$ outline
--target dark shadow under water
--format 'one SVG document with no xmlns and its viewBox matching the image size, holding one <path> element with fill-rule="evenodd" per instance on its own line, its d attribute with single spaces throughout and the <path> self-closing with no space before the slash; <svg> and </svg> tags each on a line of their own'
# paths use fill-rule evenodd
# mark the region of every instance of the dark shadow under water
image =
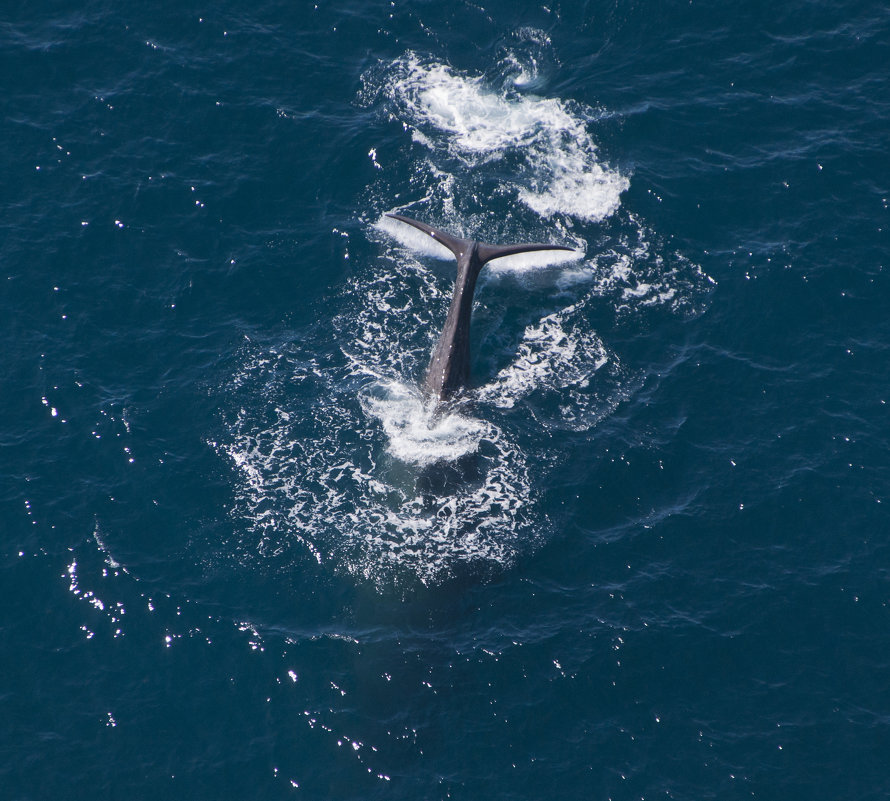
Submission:
<svg viewBox="0 0 890 801">
<path fill-rule="evenodd" d="M 484 477 L 478 454 L 474 452 L 462 456 L 454 460 L 441 460 L 422 468 L 416 479 L 416 491 L 423 499 L 425 511 L 432 511 L 440 507 L 443 501 L 455 496 L 466 485 L 479 483 Z"/>
</svg>

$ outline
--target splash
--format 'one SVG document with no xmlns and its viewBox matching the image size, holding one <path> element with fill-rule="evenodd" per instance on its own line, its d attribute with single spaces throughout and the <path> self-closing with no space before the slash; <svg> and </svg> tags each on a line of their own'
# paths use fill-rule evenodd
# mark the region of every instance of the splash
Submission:
<svg viewBox="0 0 890 801">
<path fill-rule="evenodd" d="M 292 349 L 256 354 L 247 360 L 238 378 L 239 405 L 227 422 L 227 439 L 216 446 L 238 472 L 235 513 L 247 526 L 239 546 L 245 557 L 279 558 L 297 545 L 325 567 L 358 577 L 382 588 L 414 583 L 433 584 L 458 574 L 504 568 L 546 533 L 534 499 L 526 457 L 510 436 L 491 423 L 457 412 L 446 415 L 427 429 L 428 414 L 413 387 L 395 382 L 369 382 L 358 395 L 348 390 L 343 369 L 311 366 Z M 294 381 L 313 386 L 314 392 L 296 395 L 291 392 Z"/>
<path fill-rule="evenodd" d="M 371 416 L 379 420 L 388 439 L 387 452 L 403 462 L 425 468 L 442 461 L 454 462 L 477 451 L 483 439 L 496 440 L 496 432 L 491 425 L 451 408 L 444 411 L 436 409 L 425 403 L 417 389 L 393 381 L 375 385 L 362 396 L 364 410 Z"/>
<path fill-rule="evenodd" d="M 361 99 L 401 125 L 396 135 L 415 143 L 397 166 L 387 161 L 388 143 L 363 142 L 373 156 L 375 177 L 362 204 L 377 210 L 362 220 L 374 263 L 357 267 L 314 332 L 301 332 L 300 344 L 247 345 L 235 375 L 227 383 L 223 435 L 214 446 L 236 471 L 234 517 L 241 522 L 232 548 L 242 559 L 281 563 L 288 569 L 308 558 L 326 571 L 352 576 L 383 590 L 419 583 L 432 586 L 459 574 L 501 571 L 551 537 L 551 524 L 538 505 L 542 476 L 561 467 L 550 438 L 559 430 L 587 433 L 637 389 L 640 380 L 594 328 L 592 320 L 612 318 L 613 325 L 659 310 L 683 314 L 699 310 L 711 279 L 620 204 L 629 179 L 602 162 L 592 136 L 598 114 L 581 104 L 519 92 L 545 83 L 550 44 L 542 35 L 518 37 L 487 76 L 464 75 L 445 63 L 411 54 L 368 71 Z M 540 253 L 494 260 L 480 276 L 474 322 L 477 387 L 463 395 L 463 403 L 432 415 L 416 389 L 452 297 L 453 271 L 431 261 L 454 256 L 428 236 L 383 216 L 385 211 L 402 211 L 464 237 L 488 241 L 546 241 L 576 246 L 576 254 Z M 414 199 L 393 207 L 399 195 L 388 182 L 394 168 Z"/>
<path fill-rule="evenodd" d="M 410 53 L 381 72 L 377 70 L 366 75 L 363 96 L 367 103 L 382 94 L 389 105 L 390 113 L 410 130 L 413 139 L 428 149 L 436 160 L 447 154 L 471 170 L 494 161 L 511 161 L 511 177 L 500 177 L 500 191 L 514 194 L 520 201 L 542 217 L 564 214 L 589 222 L 602 220 L 618 210 L 621 194 L 630 186 L 627 178 L 600 163 L 596 147 L 588 129 L 597 116 L 593 110 L 576 103 L 491 89 L 482 76 L 461 75 L 445 64 Z"/>
</svg>

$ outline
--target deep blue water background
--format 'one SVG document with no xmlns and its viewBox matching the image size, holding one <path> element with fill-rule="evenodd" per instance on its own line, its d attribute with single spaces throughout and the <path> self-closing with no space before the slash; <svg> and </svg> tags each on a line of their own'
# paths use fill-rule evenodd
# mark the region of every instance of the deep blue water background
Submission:
<svg viewBox="0 0 890 801">
<path fill-rule="evenodd" d="M 890 655 L 888 226 L 890 217 L 890 11 L 880 3 L 617 3 L 346 3 L 310 3 L 15 4 L 1 12 L 0 332 L 4 366 L 0 407 L 0 661 L 0 798 L 874 799 L 890 797 Z M 395 209 L 491 240 L 548 238 L 582 247 L 585 257 L 571 266 L 492 271 L 480 283 L 474 330 L 476 400 L 466 414 L 484 428 L 473 469 L 425 509 L 409 505 L 420 468 L 393 453 L 391 382 L 413 385 L 447 308 L 450 266 L 401 246 L 376 221 Z M 584 191 L 569 191 L 544 211 L 521 199 L 601 166 L 621 204 L 586 214 Z M 509 142 L 480 154 L 464 139 L 477 113 Z M 556 121 L 541 134 L 533 119 L 550 108 Z M 558 331 L 536 352 L 535 330 Z M 431 118 L 428 89 L 443 92 Z"/>
</svg>

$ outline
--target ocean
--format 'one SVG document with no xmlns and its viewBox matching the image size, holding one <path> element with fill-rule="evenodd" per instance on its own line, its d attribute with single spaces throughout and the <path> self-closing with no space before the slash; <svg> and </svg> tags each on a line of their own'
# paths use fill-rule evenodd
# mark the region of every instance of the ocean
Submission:
<svg viewBox="0 0 890 801">
<path fill-rule="evenodd" d="M 4 366 L 0 407 L 0 799 L 690 799 L 884 799 L 890 797 L 890 305 L 890 9 L 883 3 L 792 0 L 788 4 L 558 0 L 546 4 L 394 2 L 59 3 L 8 4 L 1 15 L 0 333 Z M 387 213 L 402 213 L 461 236 L 494 243 L 545 242 L 573 249 L 496 259 L 481 272 L 473 314 L 471 384 L 455 403 L 433 414 L 418 387 L 446 314 L 456 270 L 449 253 Z"/>
</svg>

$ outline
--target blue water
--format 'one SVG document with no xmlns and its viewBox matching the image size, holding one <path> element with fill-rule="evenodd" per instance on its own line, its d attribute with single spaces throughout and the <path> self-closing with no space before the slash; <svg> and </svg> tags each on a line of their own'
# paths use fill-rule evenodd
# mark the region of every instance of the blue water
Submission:
<svg viewBox="0 0 890 801">
<path fill-rule="evenodd" d="M 890 420 L 890 281 L 890 11 L 880 3 L 654 4 L 573 0 L 526 7 L 512 3 L 231 2 L 18 4 L 0 14 L 0 225 L 2 384 L 0 395 L 0 661 L 0 798 L 365 799 L 876 799 L 890 797 Z M 487 242 L 546 241 L 575 248 L 570 255 L 494 261 L 481 275 L 473 319 L 473 384 L 458 406 L 430 420 L 416 388 L 448 306 L 454 264 L 385 213 L 396 211 Z"/>
</svg>

